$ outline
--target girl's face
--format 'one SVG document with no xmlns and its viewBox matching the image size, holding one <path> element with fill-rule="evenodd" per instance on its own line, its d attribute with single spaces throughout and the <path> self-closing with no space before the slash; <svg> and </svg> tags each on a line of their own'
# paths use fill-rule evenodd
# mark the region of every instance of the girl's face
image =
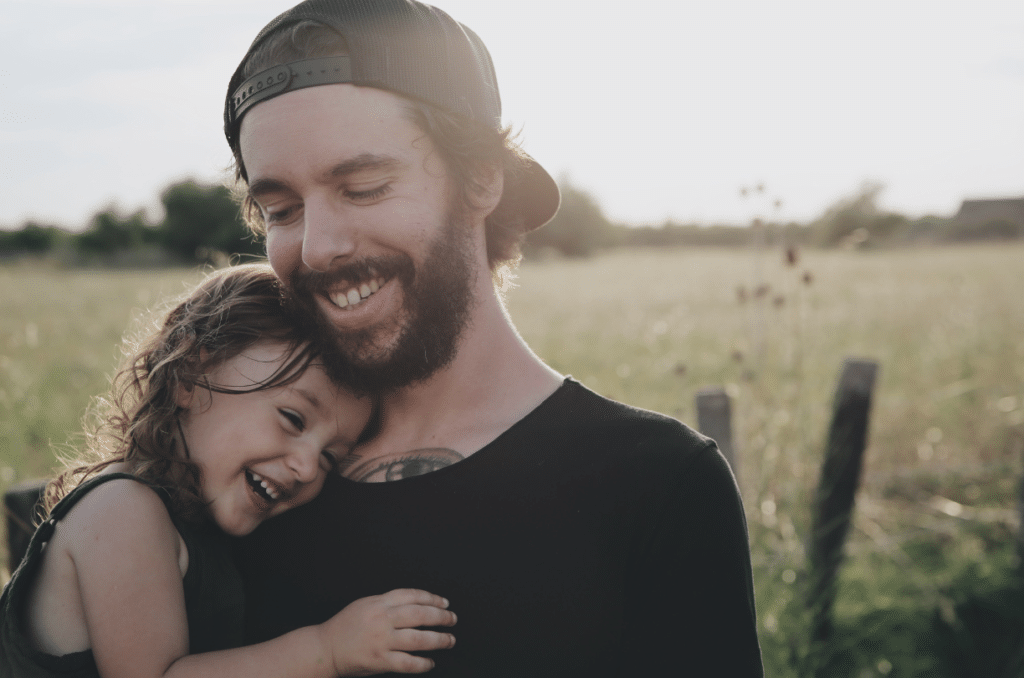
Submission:
<svg viewBox="0 0 1024 678">
<path fill-rule="evenodd" d="M 220 393 L 198 386 L 178 394 L 178 404 L 184 408 L 180 422 L 191 460 L 202 469 L 202 493 L 210 515 L 222 530 L 238 537 L 249 533 L 265 519 L 310 501 L 319 493 L 327 473 L 352 449 L 369 419 L 372 407 L 369 397 L 360 398 L 334 385 L 319 366 L 310 365 L 299 379 L 285 386 L 244 393 Z M 206 373 L 210 385 L 226 389 L 248 389 L 266 380 L 287 361 L 286 345 L 261 341 Z"/>
</svg>

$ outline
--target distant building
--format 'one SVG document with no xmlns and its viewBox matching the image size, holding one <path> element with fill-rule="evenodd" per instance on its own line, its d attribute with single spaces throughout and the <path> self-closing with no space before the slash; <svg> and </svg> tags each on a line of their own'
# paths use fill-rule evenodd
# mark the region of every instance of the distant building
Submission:
<svg viewBox="0 0 1024 678">
<path fill-rule="evenodd" d="M 1004 225 L 1014 229 L 1019 233 L 1024 232 L 1024 197 L 1018 198 L 984 199 L 964 200 L 954 220 L 961 234 L 988 230 L 996 225 Z"/>
</svg>

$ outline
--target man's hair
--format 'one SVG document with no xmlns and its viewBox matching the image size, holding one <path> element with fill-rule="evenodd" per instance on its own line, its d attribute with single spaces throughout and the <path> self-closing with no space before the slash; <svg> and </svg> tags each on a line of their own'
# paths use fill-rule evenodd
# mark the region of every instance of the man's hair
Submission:
<svg viewBox="0 0 1024 678">
<path fill-rule="evenodd" d="M 485 190 L 492 172 L 497 168 L 503 172 L 505 192 L 514 190 L 525 164 L 525 155 L 510 128 L 495 129 L 448 112 L 432 105 L 403 96 L 409 120 L 428 136 L 443 159 L 462 206 L 471 209 Z M 347 55 L 349 50 L 343 37 L 329 27 L 307 20 L 281 28 L 267 36 L 251 53 L 243 65 L 243 77 L 247 78 L 266 69 L 303 59 Z M 521 259 L 521 246 L 526 230 L 521 214 L 512 205 L 501 204 L 484 220 L 488 262 L 496 283 L 504 287 Z M 248 178 L 237 137 L 231 145 L 235 163 L 236 190 L 242 203 L 242 212 L 248 226 L 257 234 L 265 235 L 265 226 L 259 207 L 247 192 Z"/>
</svg>

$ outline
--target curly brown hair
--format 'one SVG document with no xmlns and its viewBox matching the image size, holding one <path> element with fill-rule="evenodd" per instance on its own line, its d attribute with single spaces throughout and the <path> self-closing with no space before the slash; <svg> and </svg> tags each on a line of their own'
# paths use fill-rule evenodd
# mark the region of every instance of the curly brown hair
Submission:
<svg viewBox="0 0 1024 678">
<path fill-rule="evenodd" d="M 444 160 L 462 204 L 468 208 L 474 207 L 476 199 L 483 195 L 494 168 L 502 169 L 506 193 L 515 191 L 526 163 L 526 156 L 510 127 L 498 129 L 454 115 L 427 103 L 405 98 L 407 117 L 429 138 Z M 303 59 L 347 55 L 349 50 L 343 37 L 324 25 L 307 20 L 279 29 L 269 35 L 250 55 L 244 65 L 244 79 L 268 68 Z M 488 261 L 495 282 L 504 288 L 522 257 L 521 248 L 525 233 L 524 218 L 514 206 L 502 203 L 486 217 L 485 226 Z M 266 233 L 260 208 L 247 193 L 247 175 L 236 134 L 232 146 L 236 183 L 236 194 L 242 205 L 242 213 L 250 229 L 259 236 Z"/>
<path fill-rule="evenodd" d="M 189 390 L 197 386 L 224 393 L 239 393 L 209 384 L 203 375 L 257 342 L 268 341 L 285 345 L 288 358 L 273 375 L 245 392 L 281 387 L 298 379 L 321 353 L 305 325 L 288 301 L 283 287 L 268 264 L 245 264 L 213 272 L 181 300 L 166 314 L 156 331 L 138 342 L 126 337 L 123 362 L 115 374 L 108 396 L 96 401 L 92 417 L 97 424 L 86 428 L 84 453 L 64 461 L 65 468 L 47 487 L 43 505 L 47 512 L 74 487 L 114 463 L 125 462 L 127 471 L 154 485 L 164 488 L 171 497 L 173 512 L 187 520 L 199 520 L 205 515 L 199 467 L 188 459 L 187 449 L 180 442 L 176 396 L 182 388 Z"/>
</svg>

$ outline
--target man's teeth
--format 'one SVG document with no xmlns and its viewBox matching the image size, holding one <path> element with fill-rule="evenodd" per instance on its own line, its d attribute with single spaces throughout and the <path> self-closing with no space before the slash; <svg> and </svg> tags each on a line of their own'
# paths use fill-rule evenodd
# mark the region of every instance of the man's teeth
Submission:
<svg viewBox="0 0 1024 678">
<path fill-rule="evenodd" d="M 375 278 L 367 283 L 361 284 L 358 288 L 354 287 L 346 291 L 341 291 L 331 294 L 330 298 L 335 305 L 341 308 L 345 308 L 349 306 L 353 306 L 377 291 L 382 287 L 385 281 L 380 278 Z"/>
</svg>

